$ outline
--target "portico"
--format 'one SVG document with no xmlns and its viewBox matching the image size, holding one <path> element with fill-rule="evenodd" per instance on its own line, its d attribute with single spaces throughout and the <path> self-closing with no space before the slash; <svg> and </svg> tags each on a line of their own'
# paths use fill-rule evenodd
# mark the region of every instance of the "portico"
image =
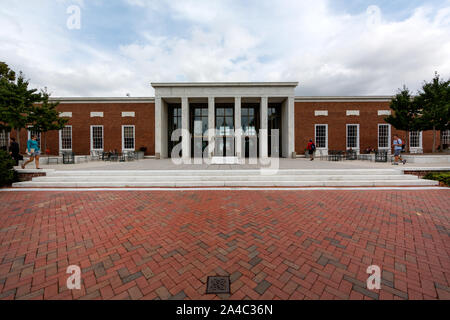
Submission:
<svg viewBox="0 0 450 320">
<path fill-rule="evenodd" d="M 155 154 L 157 158 L 165 158 L 181 155 L 183 159 L 203 157 L 235 157 L 239 158 L 254 157 L 266 158 L 269 156 L 289 158 L 294 154 L 295 139 L 294 132 L 294 99 L 297 82 L 211 82 L 207 83 L 151 83 L 155 91 Z"/>
</svg>

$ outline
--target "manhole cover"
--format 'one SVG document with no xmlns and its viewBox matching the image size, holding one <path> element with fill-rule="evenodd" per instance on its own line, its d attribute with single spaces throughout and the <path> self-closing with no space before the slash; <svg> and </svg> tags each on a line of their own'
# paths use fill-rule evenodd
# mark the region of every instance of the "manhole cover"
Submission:
<svg viewBox="0 0 450 320">
<path fill-rule="evenodd" d="M 207 280 L 207 285 L 206 294 L 229 294 L 230 292 L 230 281 L 229 277 L 225 276 L 209 276 Z"/>
</svg>

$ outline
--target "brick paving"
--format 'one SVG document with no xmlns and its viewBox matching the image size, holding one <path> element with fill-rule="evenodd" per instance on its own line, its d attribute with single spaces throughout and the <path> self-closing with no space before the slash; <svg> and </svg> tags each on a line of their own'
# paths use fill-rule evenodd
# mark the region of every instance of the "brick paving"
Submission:
<svg viewBox="0 0 450 320">
<path fill-rule="evenodd" d="M 0 192 L 0 299 L 450 299 L 450 190 L 339 190 L 303 191 L 159 191 Z M 207 276 L 230 276 L 231 294 L 205 294 Z M 382 271 L 381 291 L 366 289 L 367 269 L 368 265 L 379 265 Z M 68 265 L 79 265 L 82 271 L 82 290 L 69 290 L 66 286 Z"/>
</svg>

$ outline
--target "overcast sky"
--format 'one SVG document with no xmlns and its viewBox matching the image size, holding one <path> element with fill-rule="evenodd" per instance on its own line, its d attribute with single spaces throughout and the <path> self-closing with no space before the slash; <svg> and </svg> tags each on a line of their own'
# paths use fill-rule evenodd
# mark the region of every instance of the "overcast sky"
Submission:
<svg viewBox="0 0 450 320">
<path fill-rule="evenodd" d="M 196 81 L 298 81 L 297 95 L 391 95 L 404 84 L 416 92 L 424 80 L 431 80 L 436 70 L 445 78 L 450 78 L 450 0 L 423 1 L 409 0 L 366 1 L 362 0 L 316 0 L 312 1 L 238 0 L 179 0 L 1 0 L 0 13 L 0 61 L 4 61 L 17 71 L 22 70 L 36 88 L 48 87 L 53 96 L 131 96 L 152 96 L 154 92 L 149 82 Z M 80 28 L 76 30 L 76 16 L 68 8 L 74 5 L 80 9 Z"/>
</svg>

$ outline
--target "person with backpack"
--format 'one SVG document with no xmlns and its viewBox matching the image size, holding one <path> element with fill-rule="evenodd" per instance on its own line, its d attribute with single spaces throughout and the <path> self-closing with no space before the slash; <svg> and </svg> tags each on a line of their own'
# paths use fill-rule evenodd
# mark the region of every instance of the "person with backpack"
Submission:
<svg viewBox="0 0 450 320">
<path fill-rule="evenodd" d="M 403 165 L 406 163 L 406 160 L 402 159 L 401 154 L 402 150 L 403 152 L 404 145 L 402 141 L 398 136 L 399 135 L 394 135 L 393 145 L 394 147 L 394 157 L 395 157 L 393 165 L 398 165 L 399 158 L 402 161 Z"/>
<path fill-rule="evenodd" d="M 313 161 L 314 159 L 314 153 L 316 149 L 316 147 L 312 139 L 310 139 L 308 144 L 307 147 L 308 152 L 310 156 L 310 161 Z"/>
</svg>

